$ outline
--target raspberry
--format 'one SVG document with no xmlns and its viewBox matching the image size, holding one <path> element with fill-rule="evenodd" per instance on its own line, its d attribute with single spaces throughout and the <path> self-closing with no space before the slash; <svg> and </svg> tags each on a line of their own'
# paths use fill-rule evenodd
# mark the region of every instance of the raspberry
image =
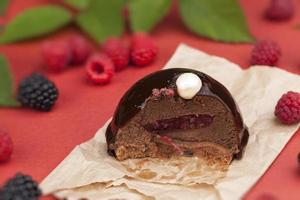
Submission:
<svg viewBox="0 0 300 200">
<path fill-rule="evenodd" d="M 53 82 L 49 81 L 47 78 L 39 74 L 35 73 L 30 76 L 22 80 L 19 86 L 17 98 L 21 103 L 24 106 L 43 111 L 49 111 L 54 105 L 58 97 L 58 90 Z"/>
<path fill-rule="evenodd" d="M 7 181 L 3 188 L 0 191 L 0 199 L 3 200 L 36 200 L 40 197 L 42 192 L 39 188 L 37 183 L 29 176 L 21 174 L 22 173 L 17 173 L 15 177 Z"/>
<path fill-rule="evenodd" d="M 292 124 L 296 123 L 300 121 L 300 93 L 290 91 L 285 94 L 282 95 L 277 104 L 275 110 L 275 116 L 284 124 Z"/>
<path fill-rule="evenodd" d="M 103 54 L 96 54 L 89 59 L 86 66 L 87 74 L 90 81 L 96 84 L 105 84 L 109 83 L 114 75 L 114 71 L 115 71 L 113 64 L 110 58 Z"/>
<path fill-rule="evenodd" d="M 11 155 L 13 151 L 13 144 L 11 139 L 9 135 L 5 132 L 1 130 L 0 131 L 0 162 L 4 162 L 10 159 Z"/>
<path fill-rule="evenodd" d="M 281 55 L 281 50 L 278 44 L 272 41 L 266 40 L 262 40 L 264 41 L 257 42 L 252 50 L 251 61 L 250 61 L 252 65 L 265 65 L 274 66 L 278 61 Z"/>
<path fill-rule="evenodd" d="M 267 18 L 271 20 L 281 21 L 290 19 L 293 16 L 294 12 L 294 8 L 293 4 L 291 0 L 271 0 L 270 5 L 266 11 L 265 15 L 266 17 Z"/>
<path fill-rule="evenodd" d="M 71 59 L 71 52 L 69 47 L 66 43 L 60 42 L 48 42 L 43 45 L 42 54 L 43 54 L 44 62 L 49 70 L 56 72 L 59 72 L 63 70 L 69 63 Z"/>
<path fill-rule="evenodd" d="M 127 45 L 119 39 L 117 38 L 109 38 L 103 45 L 102 47 L 104 51 L 112 60 L 114 64 L 116 71 L 119 71 L 123 69 L 128 66 L 129 60 L 129 49 Z"/>
<path fill-rule="evenodd" d="M 163 88 L 159 89 L 155 88 L 152 90 L 152 95 L 156 97 L 168 96 L 170 97 L 174 96 L 174 89 L 170 88 Z"/>
<path fill-rule="evenodd" d="M 266 193 L 263 193 L 265 194 L 261 194 L 260 196 L 257 196 L 259 197 L 254 200 L 277 200 L 277 198 L 270 194 Z"/>
<path fill-rule="evenodd" d="M 133 36 L 132 40 L 131 49 L 131 60 L 134 65 L 139 66 L 144 66 L 150 63 L 154 60 L 157 55 L 158 49 L 153 40 L 151 37 L 145 34 L 141 33 L 137 33 Z"/>
<path fill-rule="evenodd" d="M 76 65 L 80 65 L 85 63 L 91 52 L 90 46 L 89 45 L 87 41 L 82 37 L 78 35 L 75 35 L 69 39 L 69 43 L 71 54 L 71 64 Z"/>
</svg>

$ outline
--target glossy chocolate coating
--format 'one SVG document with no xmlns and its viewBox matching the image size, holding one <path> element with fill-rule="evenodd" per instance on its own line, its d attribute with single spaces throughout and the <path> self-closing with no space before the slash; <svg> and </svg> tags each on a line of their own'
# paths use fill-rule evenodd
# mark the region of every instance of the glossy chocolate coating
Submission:
<svg viewBox="0 0 300 200">
<path fill-rule="evenodd" d="M 193 73 L 199 76 L 202 82 L 202 89 L 196 94 L 199 95 L 214 96 L 223 102 L 232 113 L 236 122 L 237 128 L 241 130 L 239 137 L 240 143 L 239 147 L 240 153 L 236 154 L 234 158 L 240 158 L 242 154 L 243 150 L 247 143 L 249 135 L 246 127 L 243 122 L 240 112 L 233 98 L 227 89 L 223 85 L 204 73 L 195 70 L 183 68 L 173 68 L 171 69 L 161 70 L 153 73 L 143 78 L 134 84 L 125 94 L 120 101 L 114 114 L 112 121 L 109 125 L 106 131 L 106 137 L 108 145 L 114 142 L 118 129 L 122 127 L 125 124 L 138 113 L 146 100 L 151 95 L 154 88 L 176 88 L 175 82 L 178 76 L 183 73 Z M 113 154 L 113 151 L 108 153 Z"/>
</svg>

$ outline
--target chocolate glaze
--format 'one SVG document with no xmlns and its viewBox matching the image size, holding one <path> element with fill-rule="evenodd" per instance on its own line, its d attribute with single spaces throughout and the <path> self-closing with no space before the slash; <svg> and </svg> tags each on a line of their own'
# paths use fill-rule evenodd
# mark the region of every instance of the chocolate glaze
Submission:
<svg viewBox="0 0 300 200">
<path fill-rule="evenodd" d="M 106 138 L 108 145 L 114 142 L 117 131 L 133 117 L 138 113 L 146 100 L 151 95 L 154 88 L 176 88 L 175 83 L 178 76 L 183 73 L 193 73 L 199 76 L 202 81 L 202 86 L 201 90 L 196 95 L 202 95 L 213 96 L 217 98 L 227 106 L 231 111 L 234 117 L 237 126 L 241 131 L 239 135 L 239 148 L 240 152 L 234 156 L 238 159 L 241 158 L 243 150 L 247 143 L 249 135 L 247 128 L 244 124 L 238 107 L 237 107 L 235 102 L 229 91 L 220 83 L 215 80 L 209 76 L 201 72 L 195 70 L 183 68 L 173 68 L 155 72 L 148 75 L 137 82 L 129 89 L 121 99 L 114 114 L 113 118 L 106 131 Z M 108 152 L 112 155 L 114 155 L 114 152 Z"/>
</svg>

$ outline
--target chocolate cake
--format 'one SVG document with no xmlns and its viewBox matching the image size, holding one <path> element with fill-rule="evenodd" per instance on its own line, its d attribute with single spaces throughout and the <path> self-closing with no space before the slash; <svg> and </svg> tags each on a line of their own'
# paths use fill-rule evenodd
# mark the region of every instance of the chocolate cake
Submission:
<svg viewBox="0 0 300 200">
<path fill-rule="evenodd" d="M 121 99 L 111 122 L 106 131 L 106 137 L 109 154 L 119 160 L 123 160 L 131 158 L 143 158 L 147 157 L 158 158 L 167 158 L 182 156 L 197 156 L 203 158 L 212 164 L 228 165 L 234 158 L 241 158 L 243 150 L 247 144 L 248 136 L 248 132 L 235 101 L 229 92 L 223 85 L 204 73 L 190 69 L 178 68 L 173 68 L 159 71 L 151 74 L 140 80 L 131 87 Z"/>
</svg>

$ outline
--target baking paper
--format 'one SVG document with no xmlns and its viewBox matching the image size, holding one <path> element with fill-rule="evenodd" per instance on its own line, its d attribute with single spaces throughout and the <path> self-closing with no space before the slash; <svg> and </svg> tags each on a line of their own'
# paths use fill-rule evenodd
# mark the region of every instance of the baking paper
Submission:
<svg viewBox="0 0 300 200">
<path fill-rule="evenodd" d="M 240 108 L 245 123 L 249 128 L 250 137 L 243 158 L 232 162 L 227 172 L 221 171 L 214 171 L 208 172 L 208 169 L 192 167 L 178 172 L 178 177 L 173 177 L 169 180 L 156 176 L 144 179 L 138 178 L 135 173 L 130 174 L 122 164 L 107 154 L 104 134 L 109 121 L 97 132 L 94 138 L 77 146 L 41 184 L 42 191 L 47 194 L 52 193 L 57 197 L 72 200 L 84 198 L 92 200 L 96 199 L 111 200 L 155 200 L 196 200 L 200 199 L 209 200 L 230 200 L 240 199 L 260 178 L 282 150 L 297 129 L 299 125 L 281 125 L 274 116 L 275 105 L 282 94 L 290 90 L 299 92 L 300 80 L 299 76 L 274 67 L 262 66 L 253 66 L 246 70 L 242 70 L 239 66 L 222 58 L 210 55 L 181 44 L 164 68 L 189 68 L 201 71 L 211 76 L 226 86 L 233 96 Z M 193 180 L 187 177 L 185 173 L 191 170 L 198 170 L 202 171 L 207 171 L 206 176 L 202 174 Z M 205 182 L 200 184 L 197 182 Z"/>
</svg>

